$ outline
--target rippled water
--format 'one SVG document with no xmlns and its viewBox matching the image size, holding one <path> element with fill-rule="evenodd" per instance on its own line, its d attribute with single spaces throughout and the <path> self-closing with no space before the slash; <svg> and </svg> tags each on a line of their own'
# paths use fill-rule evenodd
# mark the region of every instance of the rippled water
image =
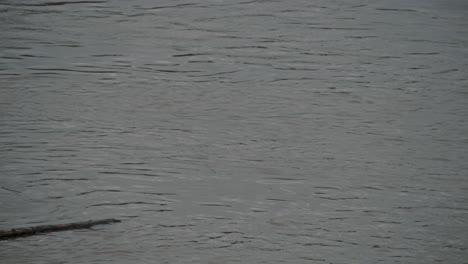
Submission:
<svg viewBox="0 0 468 264">
<path fill-rule="evenodd" d="M 377 263 L 468 263 L 468 4 L 462 0 L 428 0 L 272 1 L 260 0 L 152 1 L 148 0 L 54 1 L 0 0 L 0 229 L 114 217 L 124 221 L 117 224 L 0 242 L 1 263 Z"/>
</svg>

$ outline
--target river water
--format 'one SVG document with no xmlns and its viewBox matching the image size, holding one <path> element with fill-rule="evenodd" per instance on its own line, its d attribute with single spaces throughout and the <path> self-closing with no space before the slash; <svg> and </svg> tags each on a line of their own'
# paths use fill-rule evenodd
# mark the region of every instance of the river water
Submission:
<svg viewBox="0 0 468 264">
<path fill-rule="evenodd" d="M 344 263 L 468 263 L 468 4 L 463 0 L 352 0 L 348 1 L 314 0 L 273 1 L 263 0 L 132 0 L 50 1 L 0 0 L 0 229 L 108 218 L 122 219 L 121 223 L 0 242 L 0 263 Z"/>
</svg>

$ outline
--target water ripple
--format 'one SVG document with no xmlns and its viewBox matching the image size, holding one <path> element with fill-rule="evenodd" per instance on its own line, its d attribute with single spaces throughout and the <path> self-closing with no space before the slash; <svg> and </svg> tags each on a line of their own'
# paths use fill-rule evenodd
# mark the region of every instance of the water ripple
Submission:
<svg viewBox="0 0 468 264">
<path fill-rule="evenodd" d="M 131 1 L 21 0 L 0 2 L 0 146 L 0 225 L 1 229 L 108 217 L 123 219 L 120 224 L 1 242 L 2 263 L 64 262 L 85 263 L 113 262 L 170 263 L 461 263 L 466 259 L 466 216 L 468 201 L 465 181 L 467 152 L 466 63 L 468 40 L 465 20 L 467 8 L 461 0 L 439 1 L 318 1 L 214 0 L 202 1 L 138 0 Z"/>
</svg>

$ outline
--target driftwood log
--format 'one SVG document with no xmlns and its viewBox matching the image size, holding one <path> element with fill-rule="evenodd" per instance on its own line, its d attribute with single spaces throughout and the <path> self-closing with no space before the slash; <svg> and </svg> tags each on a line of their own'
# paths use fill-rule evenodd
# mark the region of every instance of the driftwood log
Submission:
<svg viewBox="0 0 468 264">
<path fill-rule="evenodd" d="M 91 227 L 97 225 L 116 223 L 122 221 L 115 219 L 104 219 L 102 220 L 93 220 L 82 222 L 77 222 L 65 224 L 47 225 L 36 226 L 24 228 L 17 228 L 9 230 L 4 231 L 0 230 L 0 240 L 13 239 L 13 238 L 29 236 L 53 232 L 64 231 L 69 230 L 90 228 Z"/>
</svg>

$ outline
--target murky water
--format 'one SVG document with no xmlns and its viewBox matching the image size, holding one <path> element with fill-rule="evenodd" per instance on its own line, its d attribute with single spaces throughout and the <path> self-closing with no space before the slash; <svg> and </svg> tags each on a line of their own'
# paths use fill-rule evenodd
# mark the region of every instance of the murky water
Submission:
<svg viewBox="0 0 468 264">
<path fill-rule="evenodd" d="M 123 219 L 122 223 L 85 230 L 64 232 L 0 242 L 0 263 L 394 263 L 468 263 L 468 4 L 462 0 L 433 0 L 269 1 L 263 0 L 152 1 L 148 0 L 54 1 L 0 0 L 0 229 L 24 226 L 108 218 Z"/>
</svg>

